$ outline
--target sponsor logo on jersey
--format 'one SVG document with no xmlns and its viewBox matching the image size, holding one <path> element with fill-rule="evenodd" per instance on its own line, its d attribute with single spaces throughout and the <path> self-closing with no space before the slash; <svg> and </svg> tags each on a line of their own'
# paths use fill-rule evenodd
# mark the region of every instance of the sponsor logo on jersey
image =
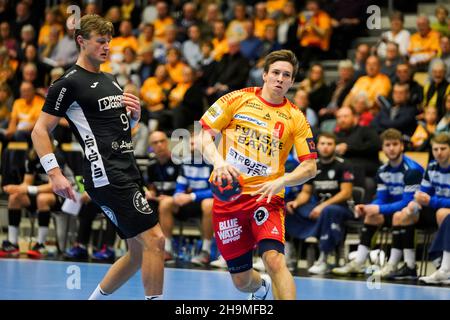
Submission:
<svg viewBox="0 0 450 320">
<path fill-rule="evenodd" d="M 270 122 L 271 118 L 270 113 L 267 113 L 264 117 L 265 120 L 269 120 Z"/>
<path fill-rule="evenodd" d="M 267 127 L 267 123 L 254 118 L 246 115 L 241 114 L 237 114 L 233 117 L 236 119 L 241 120 L 252 123 L 258 126 L 263 127 Z"/>
<path fill-rule="evenodd" d="M 248 107 L 253 108 L 259 110 L 263 110 L 263 107 L 260 105 L 256 103 L 250 102 L 249 102 L 245 105 Z"/>
<path fill-rule="evenodd" d="M 264 207 L 260 207 L 256 209 L 254 213 L 254 218 L 256 222 L 257 225 L 260 226 L 265 222 L 266 222 L 269 216 L 269 214 L 268 210 Z"/>
<path fill-rule="evenodd" d="M 55 106 L 55 110 L 58 111 L 59 111 L 60 105 L 64 97 L 65 92 L 66 94 L 67 89 L 64 87 L 63 87 L 60 92 L 56 101 Z"/>
<path fill-rule="evenodd" d="M 133 152 L 133 145 L 132 141 L 127 142 L 122 140 L 120 145 L 119 147 L 122 153 L 126 153 Z"/>
<path fill-rule="evenodd" d="M 271 232 L 271 234 L 279 235 L 279 232 L 276 226 L 274 226 Z"/>
<path fill-rule="evenodd" d="M 222 108 L 216 103 L 214 103 L 208 110 L 206 114 L 208 118 L 211 122 L 215 122 L 216 120 L 223 112 Z"/>
<path fill-rule="evenodd" d="M 145 198 L 142 194 L 141 192 L 137 191 L 136 192 L 133 197 L 133 204 L 136 210 L 144 214 L 151 214 L 154 212 L 153 211 Z"/>
<path fill-rule="evenodd" d="M 90 87 L 92 88 L 96 88 L 99 82 L 94 82 Z"/>
<path fill-rule="evenodd" d="M 306 142 L 307 142 L 310 153 L 315 153 L 316 151 L 316 146 L 314 141 L 313 138 L 306 138 Z"/>
<path fill-rule="evenodd" d="M 117 151 L 119 148 L 119 143 L 115 141 L 113 141 L 111 146 L 113 150 Z"/>
<path fill-rule="evenodd" d="M 237 218 L 227 220 L 219 222 L 219 230 L 217 231 L 217 235 L 224 245 L 238 240 L 240 239 L 242 231 L 242 226 L 239 225 L 239 222 Z"/>
<path fill-rule="evenodd" d="M 278 117 L 282 118 L 286 120 L 290 120 L 292 118 L 289 114 L 289 116 L 279 111 L 276 111 L 276 112 L 278 116 Z"/>
<path fill-rule="evenodd" d="M 75 69 L 71 71 L 64 76 L 64 78 L 67 78 L 73 74 L 77 72 L 77 70 Z"/>
<path fill-rule="evenodd" d="M 100 163 L 100 157 L 97 151 L 95 150 L 98 150 L 96 144 L 96 142 L 94 138 L 88 135 L 85 135 L 87 136 L 83 139 L 85 144 L 85 155 L 87 159 L 91 162 L 91 166 L 93 177 L 93 178 L 97 179 L 101 178 L 105 174 Z"/>
<path fill-rule="evenodd" d="M 226 159 L 227 163 L 231 164 L 244 174 L 248 176 L 266 176 L 270 175 L 271 171 L 272 171 L 270 167 L 253 159 L 246 156 L 242 154 L 230 146 Z"/>
<path fill-rule="evenodd" d="M 118 223 L 114 212 L 109 207 L 105 206 L 101 206 L 101 208 L 103 211 L 113 223 L 114 225 L 118 226 Z"/>
<path fill-rule="evenodd" d="M 113 95 L 98 99 L 99 111 L 103 111 L 113 109 L 123 108 L 124 107 L 122 103 L 122 95 Z"/>
<path fill-rule="evenodd" d="M 334 179 L 335 175 L 335 170 L 333 169 L 329 169 L 331 170 L 328 170 L 327 174 L 329 178 L 330 179 Z"/>
</svg>

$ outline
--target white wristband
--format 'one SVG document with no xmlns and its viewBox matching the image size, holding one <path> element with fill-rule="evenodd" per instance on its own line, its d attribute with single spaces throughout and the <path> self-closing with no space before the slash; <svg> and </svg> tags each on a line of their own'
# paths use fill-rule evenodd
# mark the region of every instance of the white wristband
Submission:
<svg viewBox="0 0 450 320">
<path fill-rule="evenodd" d="M 191 194 L 190 192 L 190 196 L 193 202 L 194 200 L 195 202 L 196 198 L 197 198 L 195 193 L 193 191 Z"/>
<path fill-rule="evenodd" d="M 138 124 L 139 120 L 138 118 L 138 120 L 134 120 L 131 116 L 131 111 L 129 111 L 128 110 L 127 115 L 129 119 L 130 124 L 130 128 L 132 129 Z"/>
<path fill-rule="evenodd" d="M 57 160 L 54 154 L 55 153 L 49 153 L 40 158 L 40 160 L 41 164 L 46 172 L 47 173 L 52 169 L 59 167 Z"/>
<path fill-rule="evenodd" d="M 31 185 L 27 187 L 27 193 L 30 195 L 36 195 L 38 192 L 38 186 L 33 186 Z"/>
</svg>

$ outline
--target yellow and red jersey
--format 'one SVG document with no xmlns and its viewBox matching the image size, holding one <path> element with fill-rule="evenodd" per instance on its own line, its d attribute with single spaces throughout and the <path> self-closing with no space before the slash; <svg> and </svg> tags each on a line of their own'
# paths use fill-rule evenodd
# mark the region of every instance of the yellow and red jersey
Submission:
<svg viewBox="0 0 450 320">
<path fill-rule="evenodd" d="M 251 87 L 229 93 L 218 99 L 203 116 L 200 121 L 204 129 L 209 131 L 214 135 L 221 133 L 218 149 L 224 159 L 239 170 L 243 176 L 244 184 L 243 193 L 247 194 L 255 191 L 255 185 L 273 180 L 284 175 L 285 169 L 284 165 L 291 149 L 294 146 L 300 161 L 317 158 L 313 136 L 309 124 L 301 111 L 295 105 L 285 98 L 283 102 L 275 105 L 264 100 L 261 96 L 261 88 Z M 277 195 L 284 197 L 284 190 Z"/>
</svg>

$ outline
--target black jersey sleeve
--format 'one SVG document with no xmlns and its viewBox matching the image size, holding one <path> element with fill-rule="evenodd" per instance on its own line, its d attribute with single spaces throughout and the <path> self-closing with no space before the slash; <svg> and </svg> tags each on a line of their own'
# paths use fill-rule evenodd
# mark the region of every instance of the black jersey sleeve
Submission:
<svg viewBox="0 0 450 320">
<path fill-rule="evenodd" d="M 48 93 L 42 110 L 47 113 L 56 116 L 61 117 L 65 116 L 67 110 L 71 106 L 75 99 L 75 94 L 70 86 L 68 79 L 62 78 L 51 85 L 48 91 Z"/>
</svg>

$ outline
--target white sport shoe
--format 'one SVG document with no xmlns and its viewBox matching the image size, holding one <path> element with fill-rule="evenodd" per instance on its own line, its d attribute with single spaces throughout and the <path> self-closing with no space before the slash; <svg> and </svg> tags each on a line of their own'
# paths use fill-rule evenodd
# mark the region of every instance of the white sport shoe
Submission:
<svg viewBox="0 0 450 320">
<path fill-rule="evenodd" d="M 319 275 L 323 275 L 329 272 L 329 269 L 327 263 L 323 261 L 322 262 L 316 261 L 308 270 L 309 273 Z"/>
<path fill-rule="evenodd" d="M 445 272 L 439 269 L 438 270 L 429 276 L 420 277 L 419 280 L 420 282 L 424 282 L 428 284 L 450 284 L 450 272 Z"/>
<path fill-rule="evenodd" d="M 379 270 L 375 271 L 372 275 L 374 276 L 378 276 L 382 279 L 390 278 L 388 277 L 391 276 L 398 270 L 397 265 L 393 265 L 389 263 L 387 263 Z"/>
<path fill-rule="evenodd" d="M 351 274 L 363 274 L 365 271 L 364 265 L 358 263 L 354 260 L 352 260 L 352 261 L 341 267 L 337 267 L 332 269 L 332 273 L 336 275 L 341 275 L 343 276 Z"/>
<path fill-rule="evenodd" d="M 265 267 L 263 261 L 261 257 L 258 257 L 253 264 L 253 268 L 258 271 L 263 272 L 265 272 Z"/>
<path fill-rule="evenodd" d="M 221 254 L 217 259 L 217 260 L 212 261 L 210 264 L 210 266 L 218 268 L 221 268 L 226 269 L 228 267 L 226 261 Z"/>
<path fill-rule="evenodd" d="M 263 274 L 261 275 L 262 281 L 262 285 L 265 289 L 264 293 L 262 295 L 258 295 L 255 293 L 251 293 L 249 296 L 248 300 L 266 300 L 267 296 L 271 289 L 271 279 L 269 275 L 267 274 Z"/>
</svg>

